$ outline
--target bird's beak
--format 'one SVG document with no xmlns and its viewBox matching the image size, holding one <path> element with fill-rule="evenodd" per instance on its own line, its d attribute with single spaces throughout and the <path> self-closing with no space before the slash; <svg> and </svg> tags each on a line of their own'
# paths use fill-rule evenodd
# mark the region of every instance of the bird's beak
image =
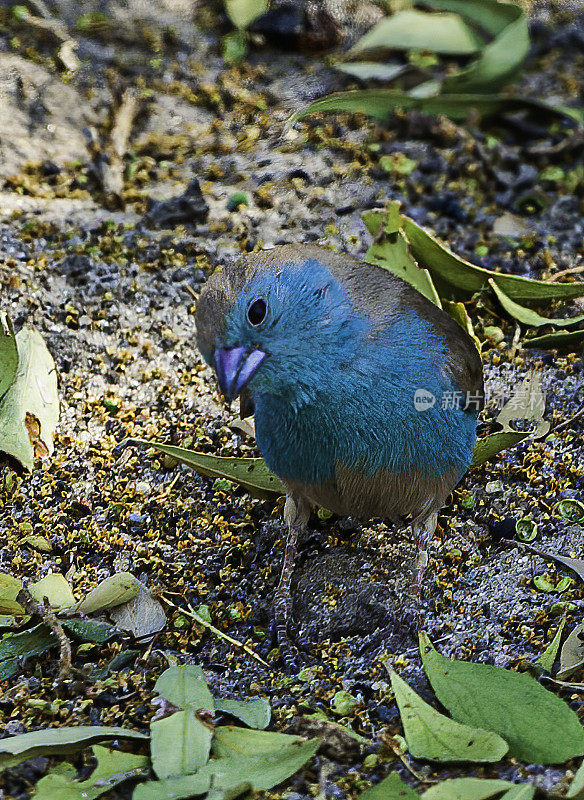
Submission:
<svg viewBox="0 0 584 800">
<path fill-rule="evenodd" d="M 251 350 L 238 346 L 231 348 L 218 348 L 215 352 L 215 366 L 220 389 L 230 403 L 244 389 L 265 359 L 267 354 L 263 351 L 258 349 Z"/>
</svg>

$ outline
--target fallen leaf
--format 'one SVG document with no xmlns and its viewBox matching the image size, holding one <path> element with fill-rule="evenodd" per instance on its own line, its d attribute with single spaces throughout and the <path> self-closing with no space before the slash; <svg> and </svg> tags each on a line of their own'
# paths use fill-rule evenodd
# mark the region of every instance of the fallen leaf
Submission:
<svg viewBox="0 0 584 800">
<path fill-rule="evenodd" d="M 110 617 L 118 628 L 131 632 L 138 640 L 163 630 L 166 624 L 166 615 L 162 606 L 158 600 L 153 597 L 145 585 L 141 584 L 138 592 L 135 597 L 124 603 L 113 608 L 110 612 Z"/>
<path fill-rule="evenodd" d="M 362 81 L 373 80 L 385 81 L 388 82 L 398 77 L 408 70 L 408 66 L 401 64 L 396 64 L 372 62 L 360 62 L 338 63 L 333 66 L 337 69 Z"/>
<path fill-rule="evenodd" d="M 559 680 L 563 680 L 584 666 L 584 623 L 579 623 L 570 633 L 565 641 L 560 654 L 560 665 L 556 677 Z"/>
<path fill-rule="evenodd" d="M 40 334 L 35 329 L 23 328 L 15 337 L 18 350 L 18 365 L 15 377 L 0 401 L 0 450 L 13 457 L 29 470 L 33 468 L 35 458 L 53 454 L 53 439 L 59 416 L 59 406 L 56 369 L 54 362 Z"/>
<path fill-rule="evenodd" d="M 62 625 L 84 641 L 88 642 L 101 643 L 108 641 L 121 633 L 119 629 L 109 623 L 98 620 L 83 619 L 68 619 L 62 621 Z"/>
<path fill-rule="evenodd" d="M 24 614 L 24 608 L 15 600 L 22 587 L 22 582 L 18 579 L 7 573 L 0 573 L 0 614 L 19 615 Z"/>
<path fill-rule="evenodd" d="M 214 698 L 215 711 L 227 713 L 238 719 L 245 724 L 252 728 L 262 730 L 268 727 L 271 717 L 271 709 L 268 700 L 264 698 L 241 701 L 226 699 Z"/>
<path fill-rule="evenodd" d="M 214 714 L 215 710 L 215 702 L 208 688 L 202 668 L 195 665 L 181 665 L 168 668 L 158 679 L 154 687 L 154 691 L 161 695 L 167 701 L 176 707 L 182 709 L 191 709 L 196 711 L 202 709 Z"/>
<path fill-rule="evenodd" d="M 11 320 L 4 312 L 0 312 L 0 401 L 14 381 L 17 373 L 18 363 L 18 350 Z"/>
<path fill-rule="evenodd" d="M 584 321 L 584 315 L 566 318 L 550 318 L 542 316 L 533 310 L 520 305 L 507 296 L 492 278 L 488 280 L 489 285 L 494 292 L 503 308 L 508 314 L 519 322 L 527 326 L 534 327 L 540 327 L 545 325 L 549 325 L 557 327 L 570 327 Z"/>
<path fill-rule="evenodd" d="M 457 722 L 441 714 L 420 698 L 399 675 L 391 670 L 390 677 L 403 725 L 405 738 L 410 752 L 414 757 L 438 761 L 447 761 L 495 762 L 500 760 L 509 749 L 507 744 L 498 734 Z"/>
<path fill-rule="evenodd" d="M 542 686 L 530 676 L 492 666 L 449 659 L 436 651 L 425 633 L 420 634 L 420 650 L 425 671 L 439 700 L 457 721 L 498 733 L 509 745 L 509 754 L 517 759 L 531 763 L 550 764 L 561 763 L 584 753 L 584 729 L 574 711 L 562 700 Z"/>
<path fill-rule="evenodd" d="M 197 718 L 194 711 L 190 709 L 174 712 L 168 716 L 151 723 L 151 755 L 153 769 L 159 779 L 194 773 L 198 768 L 206 764 L 209 758 L 213 729 Z"/>
<path fill-rule="evenodd" d="M 508 781 L 496 779 L 462 778 L 456 778 L 443 781 L 425 791 L 422 795 L 423 800 L 488 800 L 495 796 L 499 797 L 502 791 L 510 788 L 514 785 Z"/>
<path fill-rule="evenodd" d="M 584 800 L 584 761 L 578 769 L 573 779 L 566 796 L 570 800 Z"/>
<path fill-rule="evenodd" d="M 509 789 L 505 794 L 501 796 L 500 800 L 532 800 L 535 796 L 535 786 L 527 783 L 516 785 Z"/>
<path fill-rule="evenodd" d="M 50 728 L 6 738 L 0 740 L 0 770 L 15 766 L 23 761 L 41 756 L 55 756 L 76 752 L 100 741 L 111 741 L 119 738 L 124 739 L 132 739 L 149 740 L 148 736 L 133 730 L 120 727 L 93 726 Z"/>
<path fill-rule="evenodd" d="M 252 21 L 266 12 L 268 8 L 269 0 L 225 0 L 225 10 L 229 18 L 235 27 L 241 30 L 246 29 Z"/>
<path fill-rule="evenodd" d="M 389 203 L 386 213 L 383 218 L 383 236 L 378 229 L 375 240 L 370 246 L 366 253 L 365 260 L 386 269 L 409 283 L 428 299 L 441 308 L 440 299 L 428 271 L 420 268 L 411 254 L 405 237 L 401 229 L 400 203 L 396 201 Z M 364 220 L 367 225 L 367 218 L 364 214 Z"/>
<path fill-rule="evenodd" d="M 24 661 L 30 657 L 43 654 L 58 644 L 57 638 L 50 628 L 43 623 L 23 632 L 6 634 L 0 641 L 0 680 L 4 680 L 19 672 L 24 667 Z M 3 763 L 0 755 L 0 769 Z M 2 750 L 0 745 L 0 754 Z"/>
<path fill-rule="evenodd" d="M 396 772 L 392 772 L 383 780 L 358 795 L 357 800 L 418 800 L 419 796 L 416 792 L 405 784 Z"/>
<path fill-rule="evenodd" d="M 293 735 L 269 731 L 261 731 L 231 726 L 217 726 L 215 730 L 215 735 L 213 741 L 213 754 L 219 758 L 229 758 L 237 756 L 252 756 L 261 753 L 267 753 L 279 751 L 289 748 L 297 748 L 306 741 L 301 737 Z"/>
<path fill-rule="evenodd" d="M 285 494 L 285 490 L 278 478 L 271 473 L 262 458 L 238 458 L 215 456 L 178 447 L 137 439 L 126 439 L 120 446 L 135 445 L 141 445 L 153 448 L 174 458 L 195 470 L 199 474 L 213 478 L 226 478 L 244 487 L 254 496 L 268 499 Z"/>
<path fill-rule="evenodd" d="M 182 800 L 207 793 L 211 787 L 213 774 L 208 771 L 202 774 L 200 769 L 196 774 L 140 783 L 135 789 L 132 795 L 132 800 Z"/>
<path fill-rule="evenodd" d="M 518 420 L 528 420 L 536 423 L 536 428 L 527 435 L 536 438 L 540 438 L 546 435 L 551 427 L 549 422 L 544 419 L 546 397 L 541 388 L 541 373 L 532 370 L 523 380 L 511 399 L 507 402 L 498 415 L 496 420 L 502 427 L 502 432 L 518 432 L 511 426 L 511 422 Z"/>
<path fill-rule="evenodd" d="M 572 350 L 577 350 L 584 341 L 584 330 L 569 331 L 560 331 L 532 338 L 524 339 L 522 343 L 524 347 L 531 348 L 545 349 Z"/>
<path fill-rule="evenodd" d="M 80 601 L 66 609 L 67 613 L 72 614 L 77 613 L 88 614 L 109 609 L 127 602 L 137 595 L 142 585 L 140 581 L 131 574 L 126 572 L 119 572 L 103 580 Z"/>
<path fill-rule="evenodd" d="M 93 746 L 93 756 L 97 759 L 97 765 L 88 779 L 81 781 L 76 780 L 76 771 L 71 765 L 59 765 L 38 781 L 35 787 L 35 800 L 93 800 L 129 779 L 149 775 L 149 760 L 147 756 L 111 750 L 101 746 Z M 67 766 L 73 773 L 67 774 L 62 771 L 63 766 Z"/>
<path fill-rule="evenodd" d="M 559 651 L 562 635 L 566 622 L 565 615 L 561 621 L 554 637 L 552 641 L 541 655 L 535 662 L 544 671 L 551 673 Z"/>
<path fill-rule="evenodd" d="M 37 582 L 28 587 L 29 591 L 33 598 L 42 604 L 46 598 L 51 608 L 56 609 L 61 609 L 69 607 L 75 602 L 75 599 L 71 587 L 64 576 L 58 573 L 50 573 Z"/>
<path fill-rule="evenodd" d="M 358 40 L 348 53 L 349 57 L 367 51 L 385 49 L 414 50 L 427 50 L 442 54 L 470 55 L 479 52 L 484 45 L 484 41 L 470 28 L 466 25 L 458 14 L 450 13 L 430 13 L 414 9 L 406 9 L 383 19 Z"/>
</svg>

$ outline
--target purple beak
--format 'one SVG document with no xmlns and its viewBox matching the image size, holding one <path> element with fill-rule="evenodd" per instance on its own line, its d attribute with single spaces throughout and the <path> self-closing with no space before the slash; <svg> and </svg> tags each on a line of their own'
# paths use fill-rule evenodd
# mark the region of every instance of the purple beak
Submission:
<svg viewBox="0 0 584 800">
<path fill-rule="evenodd" d="M 243 347 L 239 346 L 231 348 L 218 348 L 215 352 L 215 366 L 220 389 L 230 403 L 244 389 L 266 357 L 266 353 L 258 349 L 250 351 Z"/>
</svg>

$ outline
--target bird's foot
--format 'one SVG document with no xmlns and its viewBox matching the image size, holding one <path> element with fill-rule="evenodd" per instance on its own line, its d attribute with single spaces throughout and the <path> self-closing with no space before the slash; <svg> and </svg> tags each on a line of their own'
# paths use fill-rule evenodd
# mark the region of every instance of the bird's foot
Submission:
<svg viewBox="0 0 584 800">
<path fill-rule="evenodd" d="M 299 671 L 298 655 L 297 651 L 308 652 L 310 644 L 302 639 L 299 627 L 288 618 L 278 617 L 274 608 L 266 637 L 260 651 L 265 659 L 273 649 L 277 648 L 284 663 L 286 671 L 290 673 L 295 673 Z"/>
</svg>

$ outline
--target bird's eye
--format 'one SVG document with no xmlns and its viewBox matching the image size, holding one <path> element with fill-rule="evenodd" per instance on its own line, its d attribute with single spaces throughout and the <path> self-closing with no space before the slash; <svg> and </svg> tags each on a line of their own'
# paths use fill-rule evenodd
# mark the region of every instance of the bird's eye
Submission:
<svg viewBox="0 0 584 800">
<path fill-rule="evenodd" d="M 259 298 L 252 302 L 247 311 L 247 316 L 249 323 L 253 326 L 258 326 L 264 321 L 267 311 L 267 305 L 264 299 Z"/>
</svg>

